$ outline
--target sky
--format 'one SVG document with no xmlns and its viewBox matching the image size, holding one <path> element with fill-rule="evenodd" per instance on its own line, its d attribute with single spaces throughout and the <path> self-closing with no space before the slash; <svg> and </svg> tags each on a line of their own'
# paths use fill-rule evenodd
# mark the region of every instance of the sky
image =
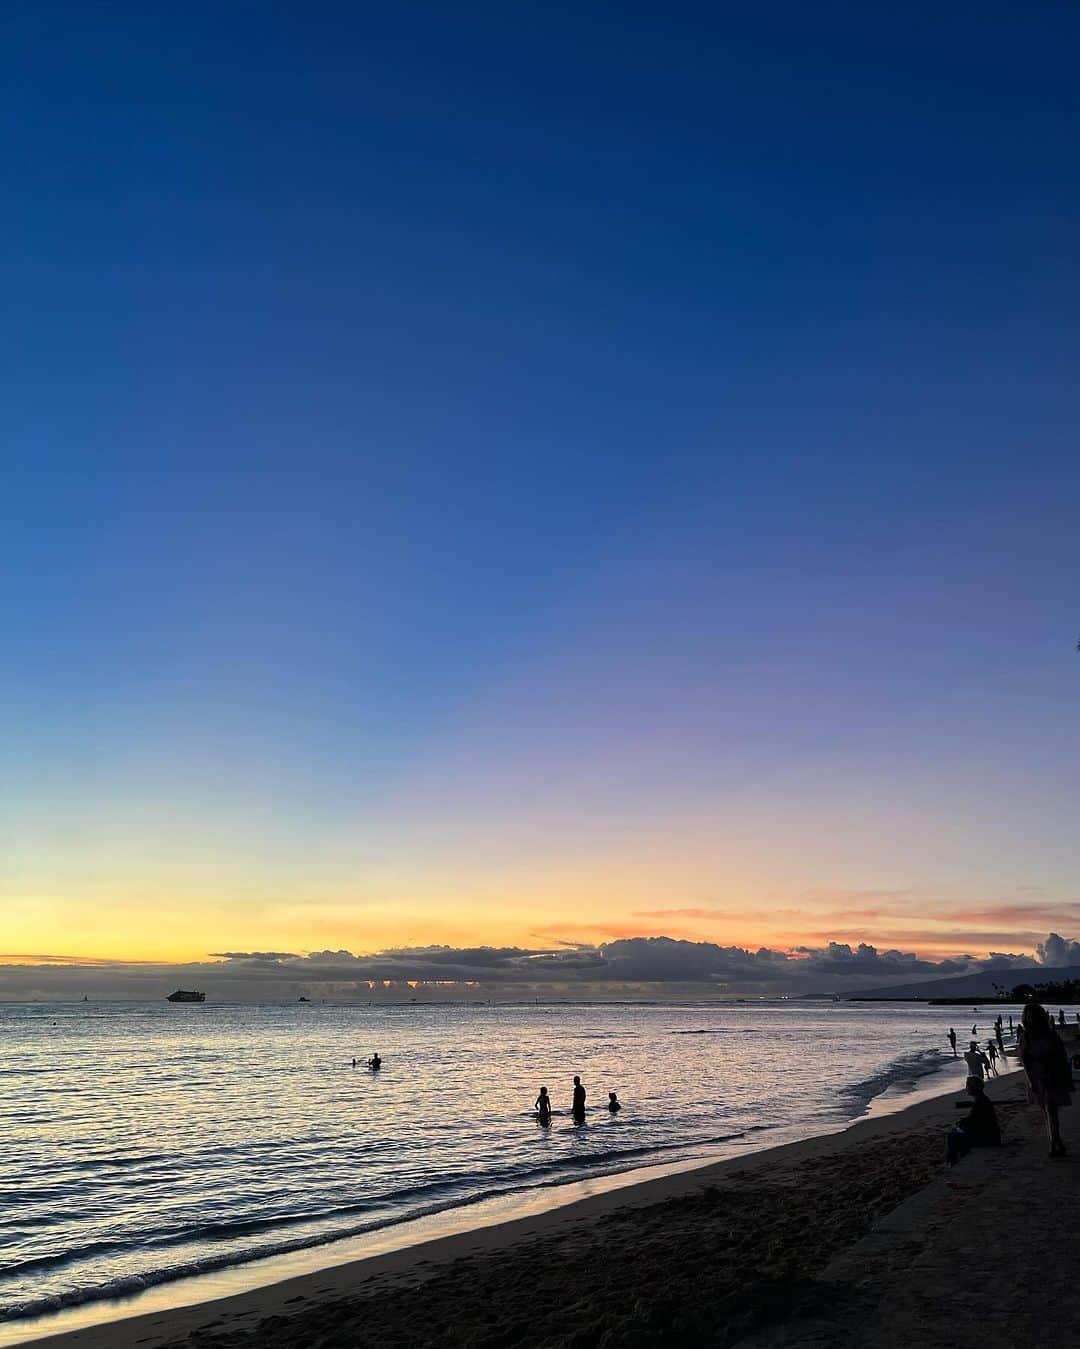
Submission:
<svg viewBox="0 0 1080 1349">
<path fill-rule="evenodd" d="M 643 937 L 784 956 L 865 945 L 927 962 L 1035 955 L 1050 933 L 1079 937 L 1077 526 L 1078 96 L 1073 65 L 1080 15 L 1070 4 L 732 5 L 71 5 L 15 2 L 3 11 L 3 443 L 0 546 L 0 962 L 206 962 L 214 952 L 368 955 L 417 947 L 592 953 Z"/>
</svg>

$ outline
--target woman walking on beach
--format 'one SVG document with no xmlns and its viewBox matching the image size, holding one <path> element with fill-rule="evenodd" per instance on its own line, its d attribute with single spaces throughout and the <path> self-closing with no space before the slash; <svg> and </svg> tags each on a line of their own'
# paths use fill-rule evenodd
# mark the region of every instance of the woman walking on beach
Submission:
<svg viewBox="0 0 1080 1349">
<path fill-rule="evenodd" d="M 1058 1113 L 1060 1107 L 1069 1105 L 1071 1101 L 1072 1076 L 1064 1046 L 1044 1008 L 1036 1002 L 1030 1002 L 1025 1006 L 1022 1018 L 1022 1044 L 1020 1058 L 1027 1075 L 1029 1100 L 1040 1106 L 1046 1116 L 1051 1157 L 1066 1156 L 1066 1150 L 1061 1138 Z"/>
</svg>

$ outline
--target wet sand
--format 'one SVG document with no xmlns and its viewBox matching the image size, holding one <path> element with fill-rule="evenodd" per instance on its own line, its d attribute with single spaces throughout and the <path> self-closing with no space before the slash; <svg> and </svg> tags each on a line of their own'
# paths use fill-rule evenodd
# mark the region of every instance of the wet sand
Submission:
<svg viewBox="0 0 1080 1349">
<path fill-rule="evenodd" d="M 1010 1143 L 998 1153 L 974 1154 L 947 1175 L 943 1167 L 944 1133 L 958 1119 L 957 1092 L 827 1135 L 607 1193 L 537 1215 L 324 1270 L 229 1298 L 122 1320 L 35 1342 L 64 1349 L 147 1349 L 186 1343 L 205 1349 L 336 1349 L 368 1342 L 386 1346 L 633 1346 L 774 1344 L 838 1344 L 858 1332 L 860 1345 L 886 1343 L 869 1337 L 865 1310 L 896 1281 L 898 1250 L 910 1261 L 916 1236 L 936 1240 L 949 1224 L 909 1221 L 900 1247 L 888 1234 L 907 1207 L 938 1203 L 955 1210 L 954 1198 L 990 1165 L 1004 1194 L 1025 1171 L 1010 1164 L 1022 1155 L 1036 1174 L 1048 1166 L 1038 1142 L 1036 1112 L 1025 1103 L 1021 1075 L 1013 1073 L 990 1085 Z M 1072 1182 L 1077 1174 L 1072 1158 L 1053 1173 Z M 941 1296 L 952 1314 L 952 1274 Z M 906 1349 L 917 1343 L 907 1317 Z M 940 1337 L 926 1344 L 962 1343 Z"/>
</svg>

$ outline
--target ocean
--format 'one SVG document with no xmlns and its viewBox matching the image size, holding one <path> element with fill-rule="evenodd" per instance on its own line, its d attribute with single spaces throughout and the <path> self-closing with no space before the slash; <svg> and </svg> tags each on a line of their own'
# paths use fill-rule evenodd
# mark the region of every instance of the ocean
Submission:
<svg viewBox="0 0 1080 1349">
<path fill-rule="evenodd" d="M 707 1159 L 842 1127 L 883 1096 L 900 1097 L 938 1069 L 957 1074 L 944 1034 L 952 1022 L 963 1040 L 972 1020 L 969 1008 L 788 1001 L 746 1004 L 425 1006 L 84 1004 L 0 1004 L 0 1321 L 28 1317 L 359 1234 L 491 1198 L 662 1163 Z M 531 1108 L 541 1083 L 548 1086 L 557 1112 L 548 1130 L 536 1123 Z M 586 1123 L 576 1126 L 568 1111 L 575 1072 L 589 1092 Z M 379 1074 L 350 1065 L 377 1050 L 385 1063 Z M 605 1107 L 612 1089 L 625 1107 L 613 1118 Z M 992 1013 L 983 1009 L 979 1034 L 989 1035 Z"/>
</svg>

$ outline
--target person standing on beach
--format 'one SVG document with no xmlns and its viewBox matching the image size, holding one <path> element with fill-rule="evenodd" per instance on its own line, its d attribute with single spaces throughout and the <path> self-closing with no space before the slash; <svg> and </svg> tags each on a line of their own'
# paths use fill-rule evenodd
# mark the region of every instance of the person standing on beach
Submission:
<svg viewBox="0 0 1080 1349">
<path fill-rule="evenodd" d="M 958 1057 L 957 1046 L 957 1036 L 954 1028 L 950 1027 L 948 1033 L 948 1038 L 952 1049 L 952 1053 L 954 1058 Z"/>
<path fill-rule="evenodd" d="M 977 1041 L 971 1040 L 968 1052 L 963 1056 L 968 1068 L 968 1077 L 984 1081 L 984 1070 L 989 1070 L 990 1064 L 985 1053 L 979 1049 Z"/>
<path fill-rule="evenodd" d="M 1028 1078 L 1028 1099 L 1042 1109 L 1046 1118 L 1051 1157 L 1063 1157 L 1067 1153 L 1061 1138 L 1058 1111 L 1071 1103 L 1072 1076 L 1064 1046 L 1045 1010 L 1038 1003 L 1028 1002 L 1022 1016 L 1022 1042 L 1020 1058 Z"/>
<path fill-rule="evenodd" d="M 1004 1049 L 1003 1026 L 1002 1019 L 999 1014 L 995 1027 L 995 1034 L 998 1050 L 1002 1057 L 1004 1057 Z"/>
<path fill-rule="evenodd" d="M 987 1043 L 986 1052 L 989 1062 L 990 1073 L 994 1076 L 998 1076 L 997 1061 L 997 1047 L 993 1039 L 988 1039 Z"/>
<path fill-rule="evenodd" d="M 575 1075 L 573 1081 L 574 1085 L 572 1101 L 572 1114 L 575 1121 L 579 1123 L 584 1122 L 585 1114 L 586 1091 L 582 1085 L 580 1077 Z"/>
</svg>

